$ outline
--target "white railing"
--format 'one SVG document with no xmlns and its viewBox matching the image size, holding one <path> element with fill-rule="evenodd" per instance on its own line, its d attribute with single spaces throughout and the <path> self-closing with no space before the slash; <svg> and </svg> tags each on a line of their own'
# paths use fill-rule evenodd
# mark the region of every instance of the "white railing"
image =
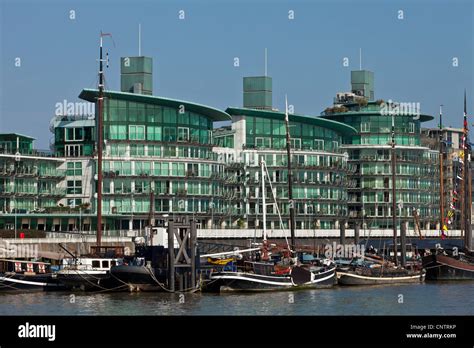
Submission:
<svg viewBox="0 0 474 348">
<path fill-rule="evenodd" d="M 262 238 L 263 234 L 263 230 L 259 229 L 199 229 L 197 232 L 199 238 L 223 239 L 244 238 Z M 302 230 L 300 229 L 295 231 L 295 236 L 298 238 L 336 238 L 340 237 L 340 229 L 308 229 Z M 360 238 L 371 237 L 386 237 L 388 238 L 393 236 L 393 229 L 377 229 L 365 230 L 361 228 L 359 232 Z M 269 238 L 280 238 L 289 237 L 289 230 L 273 229 L 268 229 L 267 234 Z M 422 237 L 440 237 L 439 230 L 422 230 Z M 452 230 L 448 232 L 450 237 L 461 237 L 461 230 Z M 407 230 L 407 237 L 412 238 L 419 238 L 419 234 L 413 230 Z M 354 229 L 345 229 L 345 237 L 354 237 Z"/>
<path fill-rule="evenodd" d="M 5 238 L 2 240 L 18 243 L 57 243 L 88 242 L 93 243 L 97 240 L 95 234 L 66 233 L 62 232 L 48 232 L 45 238 L 26 238 L 22 239 L 16 238 Z M 259 229 L 197 229 L 197 237 L 201 239 L 228 239 L 255 238 L 259 239 L 263 238 L 263 230 Z M 340 238 L 340 229 L 299 229 L 295 231 L 296 238 Z M 117 231 L 111 236 L 103 235 L 102 240 L 105 242 L 111 242 L 116 243 L 132 241 L 134 237 L 143 235 L 143 231 L 130 231 Z M 360 228 L 359 235 L 360 238 L 373 237 L 380 237 L 391 238 L 393 235 L 393 230 L 389 229 L 365 229 Z M 290 234 L 289 230 L 273 229 L 267 229 L 267 236 L 270 238 L 289 238 Z M 440 238 L 439 230 L 422 230 L 422 236 L 428 238 Z M 461 237 L 461 230 L 452 230 L 448 232 L 448 237 Z M 419 238 L 419 234 L 412 230 L 407 230 L 407 238 Z M 349 238 L 354 238 L 354 229 L 345 229 L 345 236 Z"/>
<path fill-rule="evenodd" d="M 7 242 L 14 244 L 31 244 L 62 243 L 96 243 L 96 236 L 81 237 L 76 235 L 71 235 L 71 237 L 66 238 L 62 237 L 46 238 L 26 238 L 22 239 L 16 238 L 3 238 L 2 241 Z M 103 237 L 101 242 L 112 243 L 122 243 L 131 242 L 133 238 L 127 237 Z"/>
</svg>

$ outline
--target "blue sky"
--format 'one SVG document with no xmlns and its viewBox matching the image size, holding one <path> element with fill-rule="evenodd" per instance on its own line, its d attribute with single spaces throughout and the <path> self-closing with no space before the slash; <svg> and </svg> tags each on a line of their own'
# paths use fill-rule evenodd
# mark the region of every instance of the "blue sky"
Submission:
<svg viewBox="0 0 474 348">
<path fill-rule="evenodd" d="M 268 47 L 268 74 L 273 77 L 273 105 L 283 110 L 285 93 L 297 112 L 316 116 L 331 103 L 336 92 L 350 90 L 350 70 L 359 69 L 359 47 L 363 53 L 363 68 L 375 71 L 375 97 L 408 102 L 420 102 L 423 113 L 437 115 L 440 103 L 444 105 L 445 125 L 461 127 L 463 89 L 468 89 L 468 113 L 474 116 L 473 52 L 474 44 L 473 4 L 470 0 L 350 1 L 265 1 L 261 0 L 219 1 L 202 0 L 184 1 L 44 1 L 0 0 L 0 132 L 17 132 L 35 136 L 37 148 L 47 148 L 50 139 L 49 122 L 55 112 L 55 104 L 64 100 L 75 102 L 82 88 L 94 88 L 97 82 L 98 35 L 101 30 L 113 34 L 115 47 L 107 40 L 105 49 L 110 53 L 111 65 L 107 72 L 107 89 L 119 90 L 119 58 L 138 54 L 138 22 L 142 27 L 142 54 L 154 58 L 154 95 L 193 101 L 219 108 L 242 105 L 242 77 L 264 74 L 264 48 Z M 240 58 L 240 68 L 233 67 L 234 56 Z M 179 10 L 185 10 L 185 20 L 178 19 Z M 349 58 L 349 67 L 342 66 L 344 56 Z M 294 10 L 294 20 L 287 19 L 289 10 Z M 76 20 L 69 19 L 70 9 L 75 11 Z M 452 61 L 456 56 L 460 65 L 453 68 Z M 16 57 L 21 58 L 21 67 L 15 67 Z M 403 11 L 404 20 L 398 19 L 399 10 Z M 434 121 L 426 126 L 437 126 Z"/>
</svg>

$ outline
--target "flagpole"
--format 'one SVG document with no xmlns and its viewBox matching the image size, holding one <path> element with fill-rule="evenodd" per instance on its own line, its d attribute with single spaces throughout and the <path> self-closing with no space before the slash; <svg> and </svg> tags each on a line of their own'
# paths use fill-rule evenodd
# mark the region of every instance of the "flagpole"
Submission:
<svg viewBox="0 0 474 348">
<path fill-rule="evenodd" d="M 439 122 L 439 153 L 440 175 L 440 232 L 440 236 L 444 236 L 445 215 L 444 212 L 444 188 L 443 167 L 443 163 L 444 159 L 443 152 L 443 140 L 442 127 L 443 129 L 442 122 L 442 105 L 440 105 Z"/>
<path fill-rule="evenodd" d="M 465 235 L 464 246 L 469 252 L 472 248 L 472 238 L 471 215 L 471 193 L 469 192 L 471 187 L 470 180 L 470 145 L 468 139 L 469 128 L 468 130 L 467 112 L 466 90 L 464 90 L 464 123 L 463 146 L 464 156 L 463 160 L 464 162 L 464 181 L 463 185 L 464 189 L 464 194 L 463 196 L 464 200 L 463 204 L 464 208 L 464 231 Z"/>
</svg>

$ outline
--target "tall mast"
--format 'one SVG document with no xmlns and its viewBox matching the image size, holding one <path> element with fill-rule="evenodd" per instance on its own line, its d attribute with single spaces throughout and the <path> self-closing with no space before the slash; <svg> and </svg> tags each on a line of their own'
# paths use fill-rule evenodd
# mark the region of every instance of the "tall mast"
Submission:
<svg viewBox="0 0 474 348">
<path fill-rule="evenodd" d="M 102 184 L 103 180 L 102 171 L 103 143 L 103 114 L 104 92 L 104 79 L 103 62 L 108 60 L 108 54 L 107 59 L 103 59 L 103 36 L 113 36 L 109 33 L 102 33 L 101 31 L 100 36 L 99 68 L 98 102 L 97 131 L 97 153 L 98 157 L 97 166 L 97 246 L 101 247 L 102 231 Z"/>
<path fill-rule="evenodd" d="M 97 246 L 101 246 L 102 230 L 102 157 L 103 151 L 102 149 L 103 145 L 102 116 L 103 110 L 104 88 L 103 58 L 103 37 L 104 35 L 101 31 L 100 38 L 99 70 L 98 103 L 97 133 L 98 138 L 97 143 L 98 160 L 97 165 L 97 234 Z"/>
<path fill-rule="evenodd" d="M 464 91 L 464 132 L 463 136 L 464 166 L 464 184 L 463 182 L 464 190 L 464 227 L 465 235 L 464 246 L 468 251 L 472 250 L 472 239 L 471 216 L 471 207 L 472 203 L 470 199 L 471 196 L 469 191 L 470 189 L 470 182 L 471 178 L 470 171 L 470 147 L 468 135 L 467 107 L 466 96 L 466 91 Z"/>
<path fill-rule="evenodd" d="M 285 94 L 285 115 L 286 137 L 287 158 L 288 178 L 288 194 L 289 200 L 290 222 L 291 244 L 291 249 L 294 250 L 295 248 L 295 210 L 292 191 L 292 181 L 293 181 L 292 177 L 291 156 L 291 141 L 289 127 L 289 121 L 288 108 L 287 97 Z"/>
<path fill-rule="evenodd" d="M 444 191 L 443 164 L 443 142 L 442 127 L 443 129 L 442 122 L 442 105 L 440 105 L 439 122 L 439 159 L 440 169 L 439 167 L 440 173 L 440 231 L 441 231 L 440 235 L 443 235 L 444 231 L 443 227 L 444 227 L 445 222 L 444 221 Z"/>
<path fill-rule="evenodd" d="M 265 162 L 262 158 L 260 165 L 261 167 L 261 187 L 262 207 L 262 213 L 263 233 L 263 241 L 265 242 L 267 241 L 266 222 L 266 197 L 265 176 Z"/>
<path fill-rule="evenodd" d="M 397 233 L 396 216 L 397 218 L 396 209 L 396 163 L 395 140 L 395 123 L 394 116 L 392 113 L 392 120 L 391 143 L 391 161 L 392 183 L 392 213 L 393 235 L 393 241 L 394 255 L 395 265 L 398 265 L 397 248 Z"/>
</svg>

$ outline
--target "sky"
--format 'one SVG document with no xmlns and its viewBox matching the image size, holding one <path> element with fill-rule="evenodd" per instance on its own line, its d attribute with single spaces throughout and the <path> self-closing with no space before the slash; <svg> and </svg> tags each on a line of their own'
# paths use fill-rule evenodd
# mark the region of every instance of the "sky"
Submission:
<svg viewBox="0 0 474 348">
<path fill-rule="evenodd" d="M 49 129 L 50 120 L 54 116 L 56 103 L 81 101 L 77 97 L 83 88 L 95 88 L 97 84 L 99 31 L 112 33 L 113 41 L 105 38 L 105 51 L 109 53 L 110 66 L 106 71 L 106 89 L 120 90 L 120 57 L 138 56 L 138 24 L 142 29 L 142 55 L 153 57 L 153 73 L 154 95 L 200 103 L 225 110 L 229 106 L 242 106 L 242 77 L 264 75 L 264 49 L 268 50 L 268 75 L 273 78 L 273 106 L 282 110 L 286 93 L 296 113 L 317 116 L 331 104 L 336 93 L 350 90 L 350 71 L 359 69 L 359 49 L 362 49 L 362 68 L 375 72 L 375 99 L 420 103 L 422 113 L 438 116 L 439 105 L 443 104 L 444 126 L 462 127 L 464 88 L 468 97 L 468 112 L 474 119 L 474 37 L 473 2 L 468 0 L 420 0 L 398 1 L 365 0 L 353 1 L 346 0 L 284 1 L 254 0 L 131 1 L 79 0 L 74 1 L 0 0 L 0 132 L 16 132 L 36 137 L 36 148 L 47 149 L 53 136 Z M 423 126 L 437 127 L 436 119 Z M 234 66 L 234 58 L 239 58 L 239 67 Z M 344 58 L 348 58 L 349 66 L 343 66 Z"/>
</svg>

